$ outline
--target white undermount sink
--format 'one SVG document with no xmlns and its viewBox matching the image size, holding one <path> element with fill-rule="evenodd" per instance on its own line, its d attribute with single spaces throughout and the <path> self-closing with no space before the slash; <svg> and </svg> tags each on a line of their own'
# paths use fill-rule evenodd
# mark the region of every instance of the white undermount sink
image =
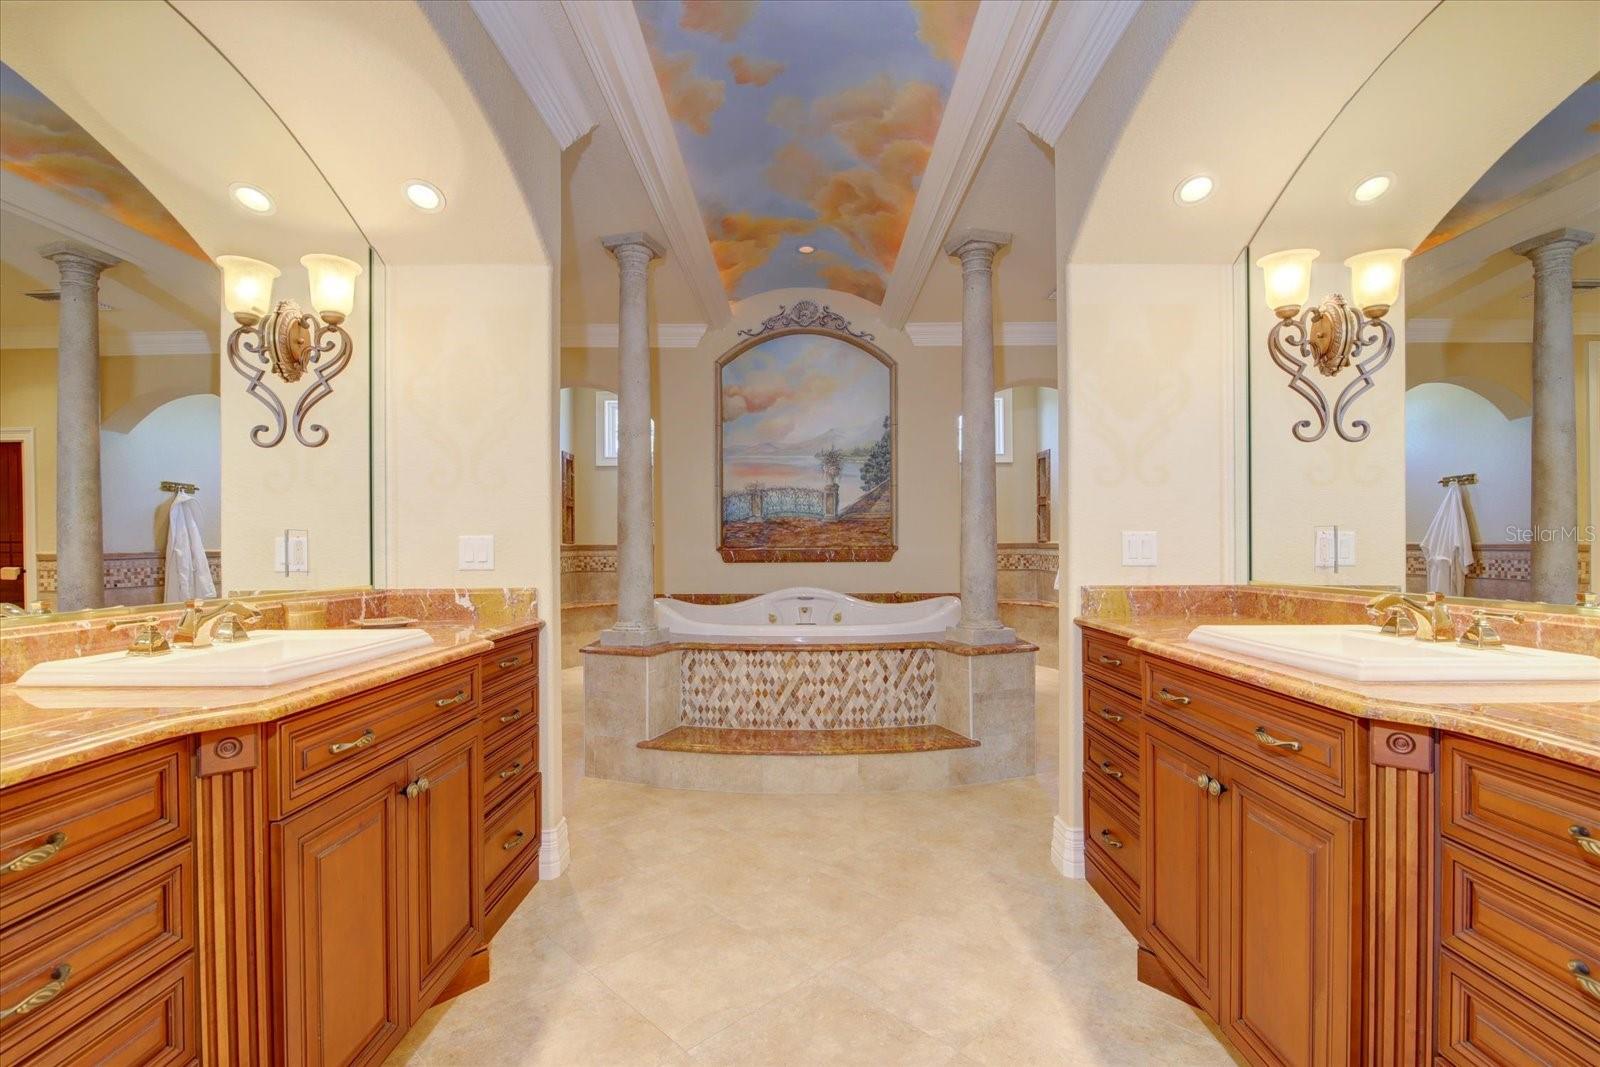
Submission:
<svg viewBox="0 0 1600 1067">
<path fill-rule="evenodd" d="M 1352 680 L 1368 682 L 1487 682 L 1600 681 L 1600 657 L 1510 645 L 1488 649 L 1465 647 L 1452 642 L 1422 642 L 1410 637 L 1382 634 L 1370 625 L 1209 625 L 1197 627 L 1188 637 L 1192 643 Z"/>
<path fill-rule="evenodd" d="M 430 644 L 433 638 L 421 628 L 386 630 L 342 630 L 252 631 L 248 641 L 221 643 L 198 649 L 179 646 L 169 653 L 153 656 L 134 656 L 118 652 L 45 662 L 32 667 L 18 679 L 18 686 L 83 687 L 256 687 L 279 684 L 350 666 Z"/>
</svg>

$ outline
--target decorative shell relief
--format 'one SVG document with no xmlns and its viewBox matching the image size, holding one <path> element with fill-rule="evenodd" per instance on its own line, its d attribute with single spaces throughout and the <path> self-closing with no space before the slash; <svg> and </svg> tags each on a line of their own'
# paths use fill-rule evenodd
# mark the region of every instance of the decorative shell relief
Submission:
<svg viewBox="0 0 1600 1067">
<path fill-rule="evenodd" d="M 874 340 L 874 335 L 854 330 L 850 322 L 826 305 L 820 306 L 812 300 L 801 300 L 790 306 L 780 305 L 778 312 L 763 320 L 759 328 L 739 331 L 739 336 L 755 338 L 772 332 L 789 329 L 814 329 L 838 332 L 870 342 Z"/>
</svg>

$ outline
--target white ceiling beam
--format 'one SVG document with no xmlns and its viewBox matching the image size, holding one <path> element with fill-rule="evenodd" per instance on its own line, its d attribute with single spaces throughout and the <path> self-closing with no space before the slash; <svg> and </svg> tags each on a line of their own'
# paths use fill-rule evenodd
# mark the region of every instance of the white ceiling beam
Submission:
<svg viewBox="0 0 1600 1067">
<path fill-rule="evenodd" d="M 565 324 L 562 330 L 561 343 L 563 347 L 599 349 L 614 349 L 618 347 L 619 326 L 615 323 Z M 697 347 L 708 328 L 706 323 L 658 323 L 651 328 L 651 347 L 662 349 L 691 349 Z"/>
<path fill-rule="evenodd" d="M 1053 148 L 1111 52 L 1140 7 L 1140 0 L 1078 0 L 1063 7 L 1062 23 L 1049 48 L 1038 57 L 1037 74 L 1027 95 L 1022 99 L 1016 116 L 1019 124 Z"/>
<path fill-rule="evenodd" d="M 905 324 L 933 264 L 942 254 L 941 248 L 995 132 L 1003 118 L 1052 6 L 1047 0 L 1019 0 L 1013 3 L 987 3 L 980 6 L 926 167 L 882 305 L 883 321 L 896 328 Z"/>
<path fill-rule="evenodd" d="M 597 121 L 588 108 L 578 83 L 562 56 L 554 36 L 544 23 L 548 16 L 544 6 L 511 0 L 471 0 L 472 9 L 564 151 L 598 125 Z"/>
<path fill-rule="evenodd" d="M 729 300 L 717 272 L 706 229 L 633 5 L 625 0 L 562 0 L 562 4 L 659 220 L 668 248 L 710 324 L 717 327 L 730 321 Z"/>
<path fill-rule="evenodd" d="M 999 343 L 1003 346 L 1031 346 L 1054 347 L 1056 343 L 1056 323 L 1052 321 L 1031 322 L 1020 321 L 1002 323 L 999 333 Z M 959 347 L 961 343 L 961 322 L 911 322 L 906 324 L 905 330 L 916 347 Z"/>
</svg>

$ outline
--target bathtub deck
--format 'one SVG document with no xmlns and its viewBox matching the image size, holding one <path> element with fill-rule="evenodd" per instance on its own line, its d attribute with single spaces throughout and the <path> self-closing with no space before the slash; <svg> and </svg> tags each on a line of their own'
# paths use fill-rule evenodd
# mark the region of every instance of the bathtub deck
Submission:
<svg viewBox="0 0 1600 1067">
<path fill-rule="evenodd" d="M 738 755 L 859 755 L 925 752 L 979 747 L 980 743 L 941 726 L 929 725 L 866 729 L 808 729 L 804 730 L 750 729 L 684 726 L 675 728 L 655 738 L 638 742 L 638 748 L 664 751 Z"/>
</svg>

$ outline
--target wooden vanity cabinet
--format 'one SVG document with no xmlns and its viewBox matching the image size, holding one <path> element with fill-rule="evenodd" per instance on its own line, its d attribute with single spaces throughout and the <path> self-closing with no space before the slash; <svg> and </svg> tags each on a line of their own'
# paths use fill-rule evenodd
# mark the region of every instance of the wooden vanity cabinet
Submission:
<svg viewBox="0 0 1600 1067">
<path fill-rule="evenodd" d="M 1143 879 L 1140 811 L 1144 785 L 1139 763 L 1144 719 L 1139 702 L 1140 656 L 1121 638 L 1108 634 L 1086 632 L 1084 651 L 1084 746 L 1085 878 L 1132 933 L 1139 930 Z"/>
</svg>

